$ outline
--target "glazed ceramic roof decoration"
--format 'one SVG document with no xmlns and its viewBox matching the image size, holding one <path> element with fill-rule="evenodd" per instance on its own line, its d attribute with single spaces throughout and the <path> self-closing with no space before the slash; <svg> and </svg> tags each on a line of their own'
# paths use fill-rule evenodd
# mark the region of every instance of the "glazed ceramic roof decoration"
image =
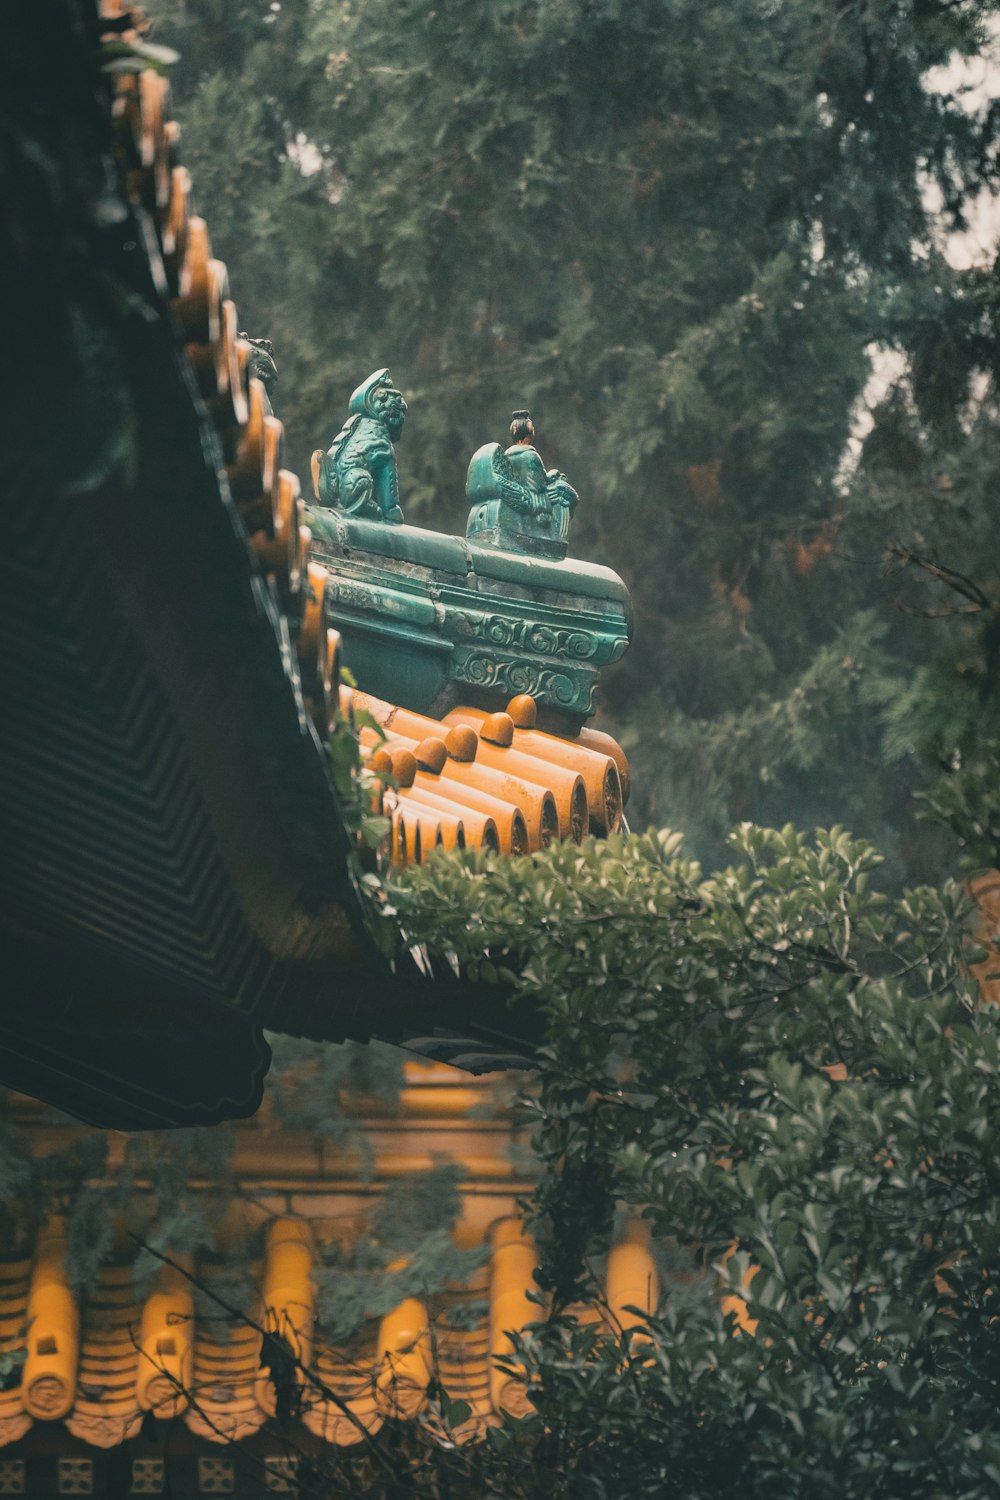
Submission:
<svg viewBox="0 0 1000 1500">
<path fill-rule="evenodd" d="M 248 380 L 257 379 L 263 384 L 267 398 L 266 415 L 273 415 L 273 409 L 270 398 L 271 389 L 277 383 L 278 377 L 277 369 L 273 356 L 273 346 L 271 340 L 264 338 L 252 338 L 246 331 L 241 331 L 238 336 L 239 341 L 249 346 L 250 351 L 247 361 L 247 372 Z"/>
<path fill-rule="evenodd" d="M 569 524 L 580 497 L 561 471 L 546 468 L 533 444 L 535 429 L 528 410 L 514 411 L 511 427 L 512 444 L 505 452 L 497 442 L 482 445 L 470 461 L 466 489 L 471 508 L 466 533 L 469 539 L 498 549 L 561 559 L 566 555 Z"/>
<path fill-rule="evenodd" d="M 593 715 L 600 670 L 622 658 L 631 634 L 630 600 L 624 583 L 612 570 L 597 564 L 522 555 L 410 525 L 389 527 L 329 508 L 309 507 L 306 516 L 311 533 L 310 558 L 328 571 L 326 613 L 342 634 L 345 663 L 358 681 L 376 695 L 437 717 L 465 702 L 483 709 L 501 708 L 512 695 L 531 694 L 545 728 L 572 735 Z"/>
<path fill-rule="evenodd" d="M 482 446 L 471 460 L 467 488 L 472 507 L 465 539 L 403 524 L 385 527 L 385 519 L 401 523 L 393 448 L 378 421 L 361 416 L 374 391 L 398 397 L 385 369 L 368 378 L 350 400 L 356 413 L 327 454 L 313 454 L 314 506 L 307 509 L 311 558 L 328 571 L 326 614 L 342 635 L 345 662 L 359 682 L 378 696 L 437 718 L 464 703 L 483 709 L 500 708 L 512 695 L 531 694 L 545 728 L 573 736 L 593 713 L 600 669 L 621 659 L 630 638 L 632 620 L 628 590 L 611 569 L 565 556 L 569 518 L 578 498 L 563 474 L 545 468 L 531 441 L 535 429 L 527 412 L 517 412 L 510 430 L 516 441 L 505 451 L 496 442 Z M 392 514 L 377 497 L 380 483 L 393 503 Z"/>
<path fill-rule="evenodd" d="M 315 492 L 321 503 L 343 511 L 345 515 L 358 516 L 392 525 L 403 524 L 403 515 L 399 501 L 399 487 L 394 442 L 401 436 L 407 406 L 401 394 L 393 385 L 389 370 L 385 368 L 374 372 L 353 393 L 349 402 L 347 421 L 325 454 L 319 449 L 313 454 L 312 469 Z"/>
<path fill-rule="evenodd" d="M 482 709 L 500 708 L 512 695 L 531 694 L 545 729 L 573 735 L 594 712 L 599 670 L 621 659 L 633 627 L 628 592 L 619 576 L 606 567 L 566 557 L 569 518 L 579 499 L 563 473 L 545 467 L 532 441 L 536 433 L 528 411 L 514 412 L 511 447 L 489 442 L 476 451 L 469 466 L 467 493 L 472 506 L 465 539 L 403 524 L 392 439 L 400 433 L 406 406 L 385 369 L 370 376 L 350 397 L 351 418 L 328 452 L 313 453 L 314 506 L 307 509 L 311 558 L 328 570 L 326 614 L 342 635 L 345 663 L 359 682 L 376 695 L 438 718 L 463 702 Z"/>
</svg>

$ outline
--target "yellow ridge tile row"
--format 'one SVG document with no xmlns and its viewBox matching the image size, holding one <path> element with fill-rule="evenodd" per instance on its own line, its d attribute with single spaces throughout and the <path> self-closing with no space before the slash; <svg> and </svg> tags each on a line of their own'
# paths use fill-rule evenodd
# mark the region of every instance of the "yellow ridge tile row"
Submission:
<svg viewBox="0 0 1000 1500">
<path fill-rule="evenodd" d="M 347 687 L 340 687 L 340 706 L 347 720 L 375 721 L 360 730 L 362 750 L 371 773 L 392 780 L 376 781 L 375 806 L 392 817 L 392 861 L 401 865 L 424 862 L 432 848 L 488 848 L 514 857 L 546 847 L 557 837 L 580 842 L 587 830 L 599 835 L 618 831 L 622 825 L 624 798 L 622 768 L 627 772 L 626 756 L 610 737 L 591 730 L 589 738 L 564 739 L 535 729 L 536 702 L 527 695 L 519 695 L 499 714 L 459 707 L 438 721 Z"/>
<path fill-rule="evenodd" d="M 101 1268 L 93 1294 L 81 1310 L 66 1275 L 66 1228 L 55 1218 L 38 1236 L 33 1260 L 0 1265 L 0 1314 L 4 1353 L 24 1354 L 20 1382 L 0 1394 L 0 1447 L 20 1439 L 35 1422 L 61 1422 L 90 1446 L 111 1447 L 136 1433 L 146 1412 L 161 1418 L 181 1417 L 191 1431 L 212 1442 L 238 1441 L 256 1431 L 276 1412 L 276 1393 L 260 1331 L 291 1353 L 301 1419 L 309 1430 L 327 1441 L 350 1447 L 376 1432 L 387 1418 L 409 1420 L 428 1412 L 432 1382 L 441 1382 L 453 1400 L 467 1400 L 473 1410 L 459 1437 L 474 1439 L 504 1411 L 523 1413 L 529 1406 L 524 1384 L 501 1365 L 514 1358 L 514 1335 L 542 1316 L 534 1280 L 538 1252 L 518 1217 L 496 1220 L 489 1234 L 489 1265 L 465 1287 L 441 1295 L 433 1308 L 415 1296 L 401 1300 L 351 1352 L 332 1348 L 318 1327 L 314 1270 L 317 1251 L 310 1226 L 297 1218 L 277 1218 L 269 1227 L 254 1324 L 198 1322 L 188 1260 L 164 1266 L 140 1309 L 132 1288 L 131 1267 L 120 1263 Z M 633 1328 L 640 1321 L 630 1309 L 655 1307 L 658 1283 L 647 1241 L 640 1228 L 610 1253 L 607 1280 L 607 1319 L 612 1329 Z M 447 1313 L 481 1294 L 488 1305 L 485 1319 L 469 1329 L 452 1327 Z M 207 1268 L 198 1279 L 211 1289 L 212 1271 Z"/>
</svg>

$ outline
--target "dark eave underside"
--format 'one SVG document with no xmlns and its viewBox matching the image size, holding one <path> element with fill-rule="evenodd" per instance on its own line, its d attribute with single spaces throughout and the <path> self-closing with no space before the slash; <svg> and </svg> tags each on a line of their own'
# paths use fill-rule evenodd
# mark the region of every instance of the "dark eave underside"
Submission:
<svg viewBox="0 0 1000 1500">
<path fill-rule="evenodd" d="M 22 6 L 5 23 L 0 82 L 9 131 L 11 179 L 24 213 L 0 233 L 0 282 L 12 295 L 7 347 L 17 351 L 18 377 L 5 409 L 5 536 L 0 561 L 0 963 L 0 1078 L 97 1124 L 123 1127 L 208 1122 L 254 1111 L 269 1058 L 262 1027 L 327 1039 L 426 1036 L 441 1057 L 469 1051 L 460 1020 L 474 1007 L 464 986 L 384 961 L 349 872 L 349 841 L 319 740 L 302 700 L 290 621 L 253 555 L 221 471 L 223 461 L 145 250 L 150 230 L 126 198 L 106 90 L 96 71 L 97 24 L 88 0 L 60 0 L 39 47 L 39 14 Z M 497 1038 L 486 1015 L 482 1050 L 510 1048 L 511 1019 L 503 1015 Z"/>
</svg>

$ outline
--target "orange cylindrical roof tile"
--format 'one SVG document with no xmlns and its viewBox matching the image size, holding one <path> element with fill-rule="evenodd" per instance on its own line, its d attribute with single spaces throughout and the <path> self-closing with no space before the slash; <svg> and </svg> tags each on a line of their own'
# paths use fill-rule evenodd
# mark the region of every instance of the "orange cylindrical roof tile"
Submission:
<svg viewBox="0 0 1000 1500">
<path fill-rule="evenodd" d="M 609 1251 L 606 1275 L 606 1291 L 608 1315 L 613 1331 L 627 1332 L 642 1326 L 651 1313 L 655 1311 L 659 1297 L 659 1277 L 650 1249 L 648 1225 L 641 1221 L 634 1221 L 623 1239 Z"/>
<path fill-rule="evenodd" d="M 413 753 L 418 769 L 434 775 L 440 775 L 444 769 L 448 759 L 448 751 L 444 738 L 440 736 L 429 736 L 419 741 L 414 748 Z"/>
<path fill-rule="evenodd" d="M 432 810 L 404 796 L 397 798 L 397 803 L 402 809 L 406 818 L 408 828 L 415 828 L 420 834 L 420 848 L 419 863 L 425 863 L 435 848 L 444 847 L 444 839 L 441 816 Z"/>
<path fill-rule="evenodd" d="M 398 797 L 392 806 L 386 798 L 385 809 L 391 820 L 390 846 L 392 863 L 398 866 L 422 864 L 424 856 L 423 839 L 419 816 L 412 805 L 406 808 Z"/>
<path fill-rule="evenodd" d="M 465 726 L 455 726 L 448 731 L 445 742 L 449 757 L 460 762 L 471 762 L 475 760 L 478 752 L 479 738 L 475 731 Z"/>
<path fill-rule="evenodd" d="M 522 813 L 527 832 L 529 849 L 533 850 L 546 847 L 559 832 L 559 817 L 554 796 L 546 786 L 531 782 L 522 777 L 480 763 L 478 757 L 475 762 L 467 763 L 448 758 L 443 776 L 419 772 L 418 779 L 426 774 L 427 780 L 421 783 L 439 787 L 450 796 L 454 784 L 482 793 L 514 807 Z"/>
<path fill-rule="evenodd" d="M 987 957 L 979 963 L 970 965 L 970 973 L 978 983 L 981 1000 L 985 1003 L 1000 1004 L 1000 979 L 987 977 L 1000 971 L 1000 954 L 994 938 L 1000 927 L 1000 871 L 990 870 L 968 882 L 968 888 L 978 907 L 978 920 L 976 924 L 976 936 L 987 951 Z"/>
<path fill-rule="evenodd" d="M 13 1356 L 15 1361 L 24 1351 L 27 1334 L 27 1304 L 32 1265 L 29 1259 L 0 1260 L 0 1356 Z M 0 1391 L 0 1446 L 19 1440 L 32 1426 L 32 1418 L 23 1410 L 20 1387 Z"/>
<path fill-rule="evenodd" d="M 375 775 L 394 775 L 392 758 L 388 751 L 381 746 L 373 748 L 367 758 L 368 767 Z"/>
<path fill-rule="evenodd" d="M 312 1278 L 314 1251 L 312 1231 L 308 1223 L 299 1218 L 283 1217 L 273 1221 L 268 1229 L 261 1323 L 266 1330 L 287 1342 L 297 1360 L 307 1367 L 311 1363 L 315 1298 L 315 1288 Z M 274 1416 L 276 1402 L 274 1381 L 262 1368 L 255 1381 L 255 1395 L 258 1405 L 270 1416 Z M 296 1379 L 301 1386 L 302 1378 L 300 1373 Z"/>
<path fill-rule="evenodd" d="M 374 771 L 389 771 L 400 785 L 396 798 L 420 803 L 460 818 L 473 846 L 500 850 L 508 855 L 528 852 L 528 832 L 523 815 L 513 803 L 430 772 L 418 770 L 414 754 L 397 741 L 382 741 L 373 729 L 360 729 L 361 749 L 370 751 L 367 765 Z"/>
<path fill-rule="evenodd" d="M 385 1421 L 376 1401 L 372 1355 L 350 1359 L 341 1351 L 317 1345 L 313 1368 L 318 1380 L 339 1399 L 335 1403 L 314 1386 L 306 1387 L 302 1418 L 305 1427 L 324 1441 L 341 1446 L 356 1446 L 378 1431 Z"/>
<path fill-rule="evenodd" d="M 464 823 L 457 808 L 452 807 L 450 811 L 431 807 L 423 798 L 419 791 L 413 796 L 414 788 L 397 794 L 397 801 L 407 813 L 412 813 L 420 826 L 424 859 L 432 847 L 441 846 L 447 850 L 464 849 L 467 843 Z"/>
<path fill-rule="evenodd" d="M 466 706 L 451 710 L 441 722 L 346 687 L 340 691 L 344 712 L 354 707 L 371 715 L 391 744 L 383 753 L 393 756 L 408 748 L 432 775 L 442 763 L 442 741 L 448 757 L 444 772 L 520 806 L 528 822 L 530 847 L 538 847 L 552 835 L 543 827 L 532 827 L 532 811 L 520 794 L 480 775 L 486 770 L 511 777 L 524 788 L 540 788 L 553 794 L 560 836 L 580 839 L 588 821 L 594 833 L 614 832 L 620 827 L 628 783 L 628 759 L 612 737 L 595 730 L 581 730 L 573 740 L 532 728 L 535 703 L 527 694 L 510 701 L 515 713 L 493 712 Z M 471 778 L 455 772 L 458 765 L 475 766 L 477 774 Z M 362 730 L 362 738 L 374 745 L 374 731 Z"/>
<path fill-rule="evenodd" d="M 532 1410 L 522 1381 L 499 1368 L 497 1361 L 508 1361 L 515 1353 L 510 1333 L 519 1333 L 529 1324 L 539 1320 L 543 1311 L 529 1294 L 537 1294 L 534 1272 L 538 1264 L 538 1255 L 533 1241 L 518 1218 L 499 1220 L 491 1233 L 490 1292 L 490 1388 L 492 1404 L 498 1412 L 506 1410 L 515 1416 L 524 1416 Z"/>
<path fill-rule="evenodd" d="M 83 1310 L 77 1395 L 72 1412 L 64 1419 L 68 1431 L 93 1446 L 109 1449 L 135 1436 L 143 1418 L 136 1399 L 136 1380 L 139 1354 L 136 1333 L 139 1322 L 131 1264 L 117 1263 L 100 1266 Z"/>
<path fill-rule="evenodd" d="M 491 720 L 505 720 L 512 736 L 514 731 L 508 716 L 494 714 L 481 721 L 482 730 L 476 764 L 544 786 L 552 792 L 558 813 L 560 835 L 579 842 L 587 830 L 588 798 L 584 780 L 575 768 L 558 764 L 555 758 L 543 759 L 522 752 L 518 747 L 506 748 L 500 730 L 506 726 L 497 727 L 498 739 L 495 743 L 487 731 L 492 732 Z M 447 722 L 459 727 L 468 727 L 461 716 L 462 710 L 448 715 Z"/>
<path fill-rule="evenodd" d="M 493 820 L 498 835 L 500 852 L 512 856 L 526 854 L 532 846 L 526 817 L 520 806 L 469 780 L 457 780 L 448 775 L 436 778 L 421 772 L 414 783 L 415 790 L 447 799 L 450 805 L 474 811 Z M 551 815 L 555 819 L 554 807 Z"/>
<path fill-rule="evenodd" d="M 440 722 L 428 716 L 411 711 L 356 689 L 344 689 L 350 703 L 356 708 L 368 712 L 384 731 L 392 731 L 409 739 L 419 742 L 429 737 L 445 738 L 447 731 Z"/>
<path fill-rule="evenodd" d="M 173 1417 L 187 1408 L 192 1377 L 195 1328 L 192 1286 L 181 1270 L 171 1266 L 162 1266 L 154 1288 L 143 1308 L 139 1337 L 140 1346 L 136 1390 L 138 1407 L 144 1411 L 152 1411 L 159 1417 Z"/>
<path fill-rule="evenodd" d="M 426 1403 L 428 1387 L 434 1375 L 433 1352 L 428 1314 L 424 1303 L 415 1298 L 407 1298 L 383 1318 L 379 1330 L 376 1363 L 376 1400 L 379 1408 L 385 1415 L 400 1418 L 413 1418 Z"/>
<path fill-rule="evenodd" d="M 414 785 L 402 795 L 407 799 L 424 805 L 440 814 L 442 818 L 442 828 L 449 815 L 459 822 L 465 831 L 467 845 L 474 848 L 484 848 L 500 851 L 501 843 L 497 823 L 492 816 L 473 808 L 467 800 L 448 797 L 423 785 Z M 513 826 L 513 817 L 520 816 L 516 809 L 508 808 Z M 525 849 L 527 844 L 526 831 L 524 837 Z M 505 852 L 513 852 L 508 848 Z"/>
<path fill-rule="evenodd" d="M 582 744 L 536 730 L 512 726 L 512 752 L 535 761 L 535 779 L 546 778 L 546 784 L 552 785 L 554 776 L 575 773 L 583 779 L 590 818 L 600 832 L 615 832 L 620 825 L 624 797 L 617 762 L 611 755 Z M 478 728 L 483 739 L 487 739 L 487 727 L 491 720 L 510 719 L 508 715 L 486 714 L 483 710 L 464 706 L 447 713 L 444 723 Z"/>
<path fill-rule="evenodd" d="M 517 694 L 508 702 L 506 710 L 516 727 L 523 729 L 535 729 L 537 718 L 537 704 L 534 698 L 527 694 Z"/>
<path fill-rule="evenodd" d="M 485 715 L 479 724 L 480 737 L 489 744 L 499 748 L 509 748 L 513 744 L 514 728 L 514 721 L 508 714 L 494 712 Z"/>
<path fill-rule="evenodd" d="M 394 744 L 388 750 L 391 770 L 401 788 L 406 788 L 413 785 L 417 772 L 417 765 L 416 760 L 411 751 L 399 744 Z"/>
<path fill-rule="evenodd" d="M 575 741 L 584 749 L 607 755 L 615 762 L 619 773 L 622 791 L 623 804 L 628 805 L 631 788 L 631 773 L 628 759 L 623 749 L 611 735 L 588 726 L 584 726 L 579 730 Z"/>
<path fill-rule="evenodd" d="M 65 1417 L 71 1409 L 75 1398 L 79 1355 L 79 1313 L 66 1272 L 67 1241 L 63 1221 L 53 1218 L 40 1232 L 36 1247 L 27 1305 L 27 1351 L 22 1374 L 22 1398 L 24 1409 L 32 1417 L 49 1420 Z"/>
<path fill-rule="evenodd" d="M 732 1313 L 738 1328 L 751 1336 L 755 1333 L 758 1321 L 750 1316 L 748 1310 L 748 1292 L 750 1284 L 759 1269 L 759 1265 L 749 1262 L 741 1277 L 739 1293 L 733 1292 L 725 1294 L 721 1299 L 721 1307 L 723 1314 Z M 722 1264 L 726 1265 L 738 1251 L 738 1242 L 733 1242 L 722 1257 Z"/>
</svg>

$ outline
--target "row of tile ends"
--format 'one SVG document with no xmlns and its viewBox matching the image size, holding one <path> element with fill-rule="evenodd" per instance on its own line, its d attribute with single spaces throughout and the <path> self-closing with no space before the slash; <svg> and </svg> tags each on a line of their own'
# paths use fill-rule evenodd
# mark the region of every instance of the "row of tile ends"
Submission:
<svg viewBox="0 0 1000 1500">
<path fill-rule="evenodd" d="M 19 1384 L 0 1392 L 0 1447 L 19 1441 L 35 1423 L 63 1423 L 73 1436 L 93 1447 L 112 1448 L 136 1435 L 147 1414 L 164 1419 L 182 1417 L 191 1432 L 214 1443 L 236 1442 L 257 1432 L 275 1413 L 275 1387 L 261 1363 L 262 1335 L 279 1333 L 295 1353 L 300 1420 L 317 1438 L 346 1448 L 366 1441 L 389 1419 L 431 1418 L 429 1388 L 437 1381 L 453 1401 L 466 1400 L 472 1413 L 450 1439 L 473 1441 L 505 1411 L 520 1415 L 529 1409 L 524 1384 L 498 1363 L 512 1357 L 511 1334 L 542 1317 L 534 1276 L 538 1254 L 520 1219 L 508 1216 L 492 1225 L 482 1283 L 454 1291 L 434 1318 L 423 1301 L 409 1296 L 383 1318 L 363 1357 L 352 1357 L 323 1343 L 316 1328 L 315 1243 L 308 1221 L 279 1217 L 268 1228 L 259 1305 L 253 1323 L 198 1321 L 189 1261 L 166 1264 L 140 1307 L 136 1298 L 131 1264 L 105 1264 L 82 1310 L 67 1275 L 67 1245 L 63 1223 L 52 1219 L 39 1235 L 33 1258 L 0 1264 L 0 1354 L 21 1358 Z M 643 1223 L 637 1221 L 608 1255 L 604 1304 L 585 1313 L 616 1331 L 635 1329 L 657 1302 L 660 1284 Z M 489 1313 L 472 1329 L 449 1324 L 447 1308 L 483 1294 Z"/>
<path fill-rule="evenodd" d="M 515 856 L 540 850 L 557 838 L 579 841 L 589 832 L 601 836 L 620 831 L 629 787 L 628 762 L 620 746 L 605 733 L 585 727 L 571 740 L 536 728 L 536 702 L 526 693 L 511 699 L 502 713 L 460 706 L 437 720 L 344 686 L 340 690 L 341 713 L 357 729 L 365 763 L 374 781 L 370 789 L 374 809 L 391 816 L 393 863 L 421 863 L 433 848 L 484 848 Z"/>
</svg>

